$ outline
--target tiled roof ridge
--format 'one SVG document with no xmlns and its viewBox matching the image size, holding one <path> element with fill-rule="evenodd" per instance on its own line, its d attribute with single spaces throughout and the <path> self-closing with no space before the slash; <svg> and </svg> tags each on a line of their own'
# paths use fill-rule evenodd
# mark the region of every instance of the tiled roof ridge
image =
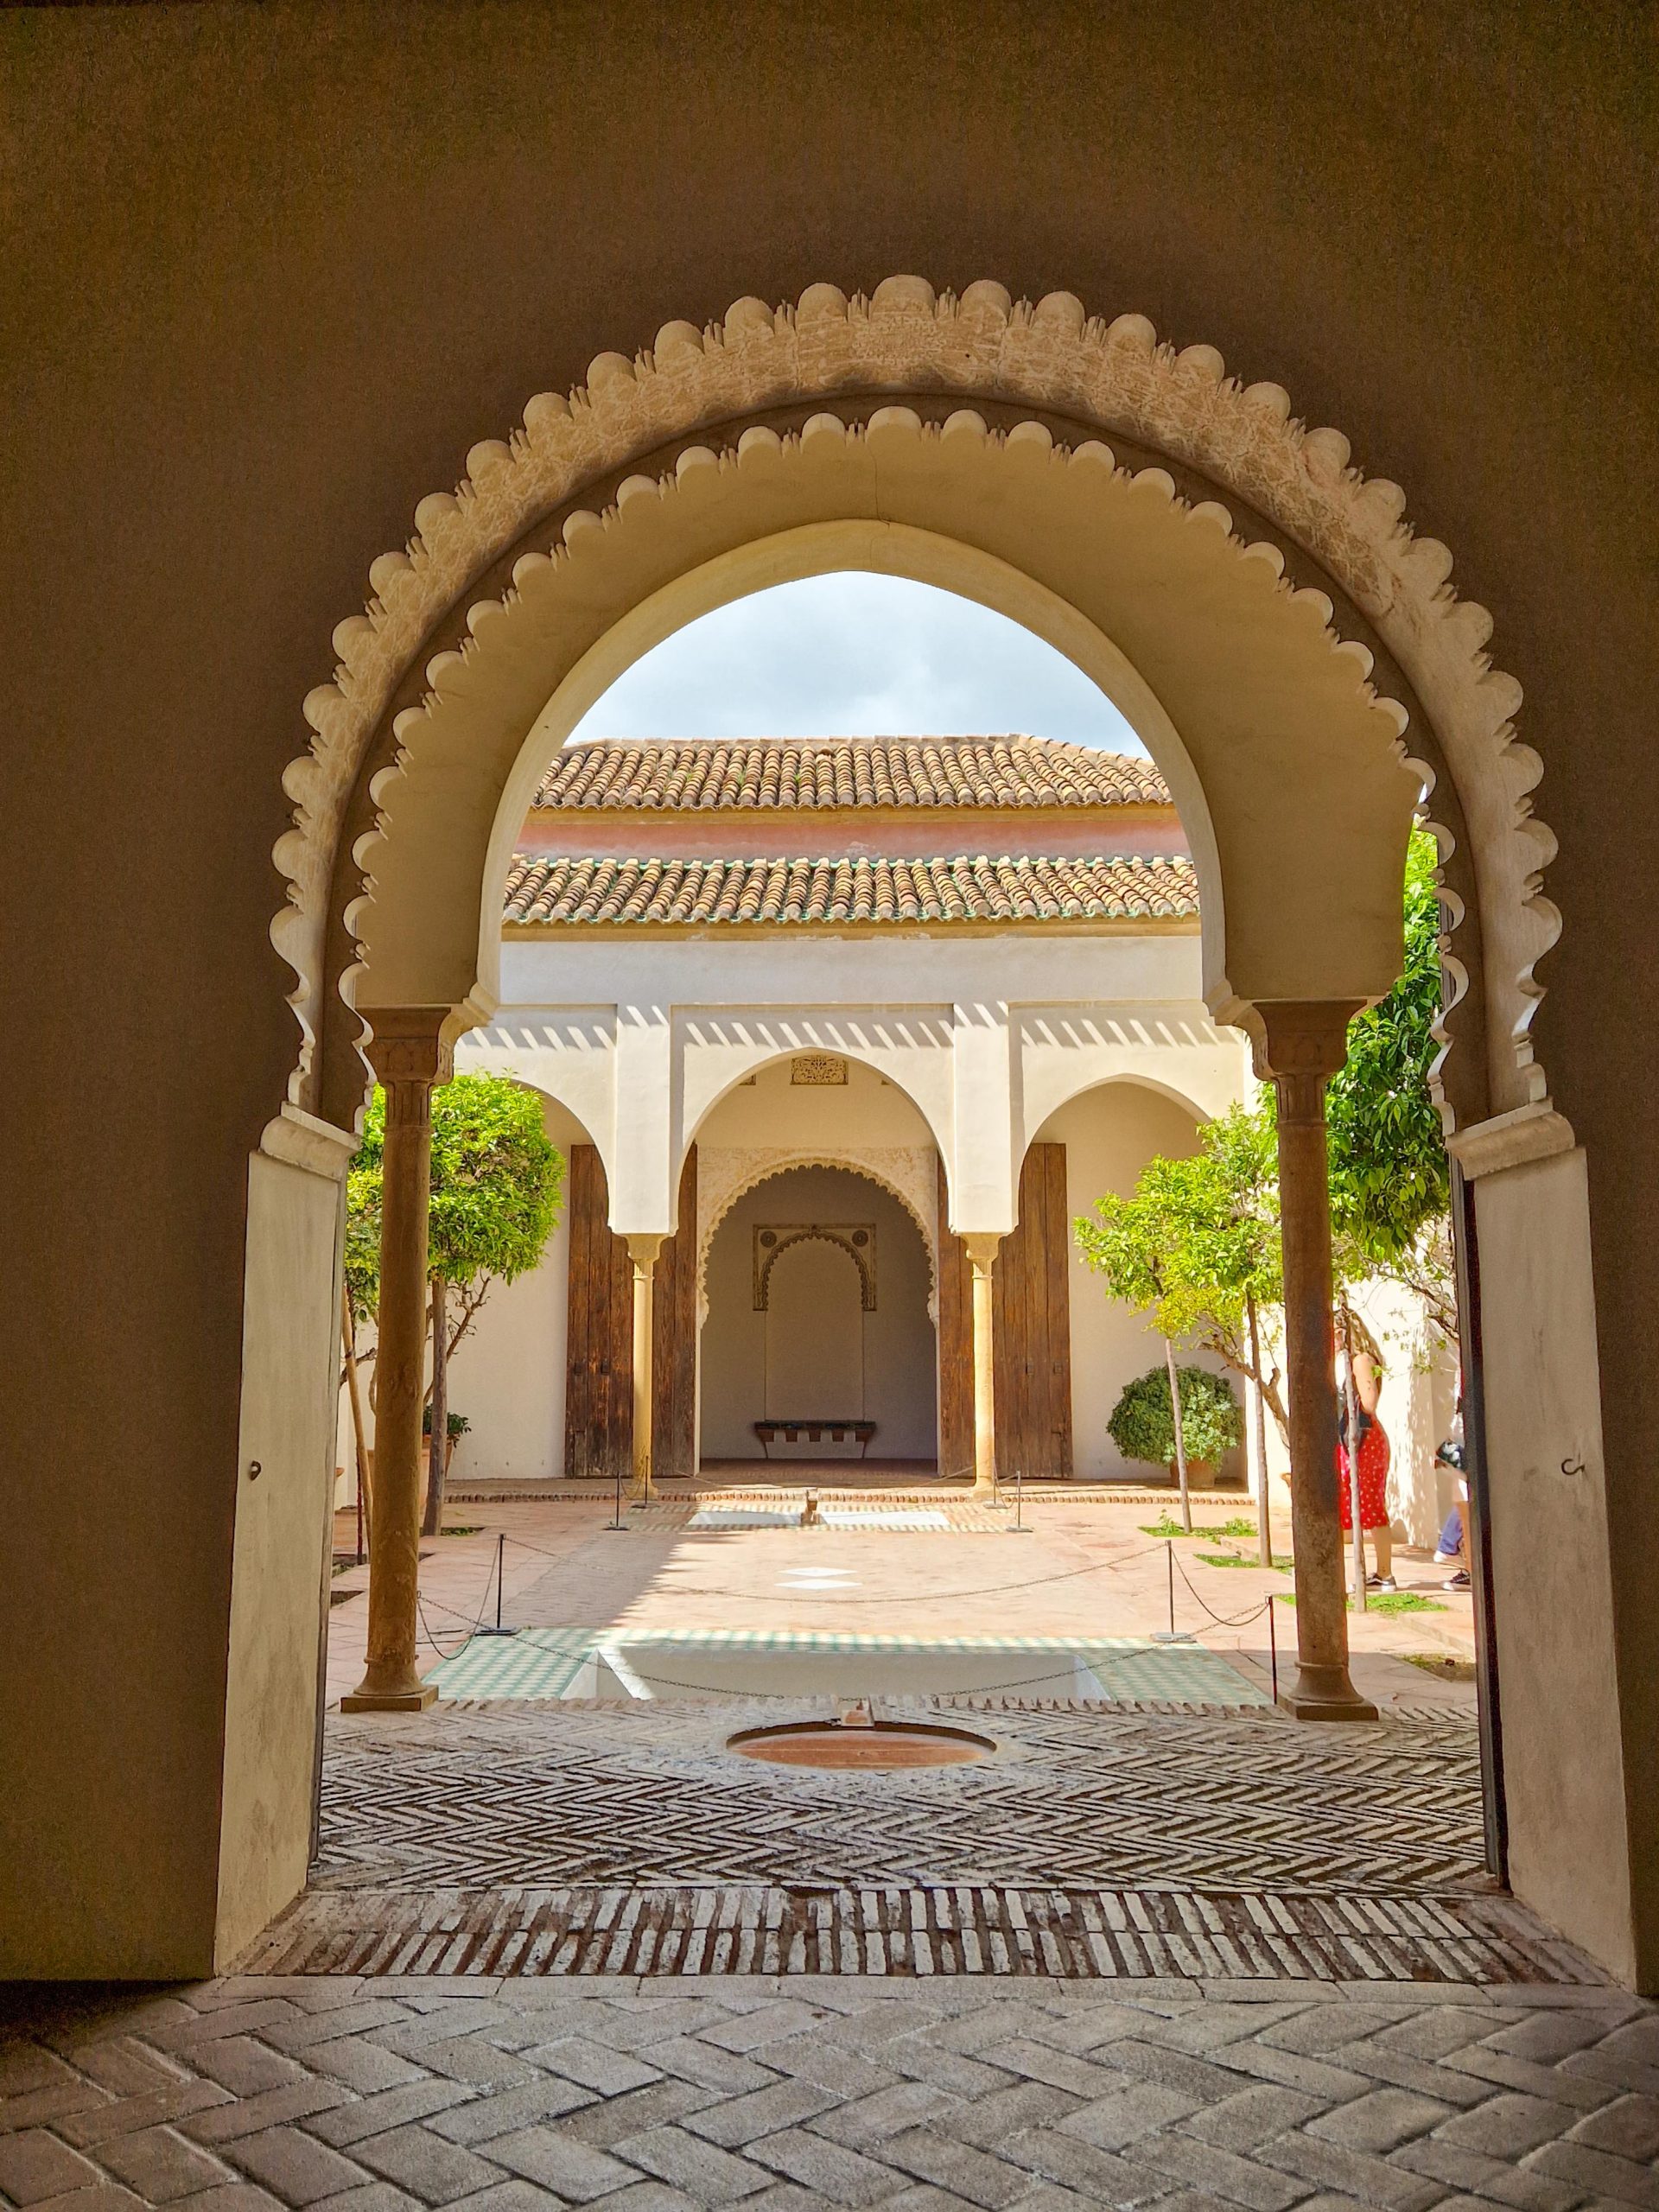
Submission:
<svg viewBox="0 0 1659 2212">
<path fill-rule="evenodd" d="M 1171 804 L 1167 786 L 1149 759 L 1015 732 L 1002 735 L 741 739 L 594 739 L 567 747 L 555 760 L 532 798 L 533 810 L 714 810 L 1068 807 Z"/>
<path fill-rule="evenodd" d="M 510 925 L 550 925 L 861 923 L 1192 918 L 1198 912 L 1196 872 L 1187 856 L 1124 855 L 1072 858 L 979 854 L 905 859 L 826 856 L 736 860 L 652 856 L 594 858 L 516 854 L 509 874 L 503 921 Z"/>
</svg>

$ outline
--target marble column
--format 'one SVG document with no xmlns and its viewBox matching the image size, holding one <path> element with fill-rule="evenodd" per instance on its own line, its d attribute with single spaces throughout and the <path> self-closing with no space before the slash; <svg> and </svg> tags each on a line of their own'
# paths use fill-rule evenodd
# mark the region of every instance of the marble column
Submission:
<svg viewBox="0 0 1659 2212">
<path fill-rule="evenodd" d="M 962 1238 L 972 1269 L 972 1332 L 975 1446 L 975 1497 L 991 1497 L 996 1488 L 993 1324 L 993 1268 L 1001 1237 L 998 1234 L 969 1233 Z"/>
<path fill-rule="evenodd" d="M 1357 1008 L 1353 1002 L 1282 1001 L 1259 1005 L 1251 1029 L 1257 1075 L 1274 1083 L 1276 1106 L 1284 1284 L 1298 1672 L 1294 1684 L 1281 1692 L 1279 1704 L 1300 1719 L 1375 1720 L 1377 1710 L 1355 1691 L 1350 1675 L 1343 1548 L 1338 1496 L 1338 1409 L 1332 1309 L 1333 1295 L 1325 1090 L 1345 1058 L 1347 1024 Z"/>
<path fill-rule="evenodd" d="M 632 1234 L 626 1237 L 632 1272 L 632 1438 L 631 1497 L 636 1503 L 648 1503 L 652 1497 L 652 1463 L 653 1388 L 653 1295 L 655 1263 L 665 1238 L 661 1235 Z"/>
<path fill-rule="evenodd" d="M 369 1544 L 370 1567 L 366 1668 L 359 1688 L 341 1700 L 342 1711 L 421 1710 L 435 1700 L 435 1688 L 421 1681 L 416 1671 L 418 1551 L 423 1500 L 423 1420 L 429 1301 L 428 1236 L 430 1186 L 431 1093 L 452 1071 L 452 1052 L 443 1035 L 449 1009 L 376 1009 L 367 1055 L 385 1094 L 379 1294 L 377 1329 L 375 1454 Z"/>
</svg>

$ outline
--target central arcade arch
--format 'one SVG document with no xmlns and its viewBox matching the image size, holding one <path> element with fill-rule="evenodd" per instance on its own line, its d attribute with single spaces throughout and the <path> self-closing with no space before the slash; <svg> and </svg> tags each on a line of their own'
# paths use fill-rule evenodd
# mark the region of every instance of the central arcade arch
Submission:
<svg viewBox="0 0 1659 2212">
<path fill-rule="evenodd" d="M 306 702 L 316 740 L 286 777 L 296 817 L 276 853 L 291 892 L 272 933 L 293 967 L 302 1050 L 262 1152 L 322 1175 L 337 1170 L 366 1084 L 359 1045 L 407 1106 L 410 1161 L 418 1156 L 420 1103 L 460 1033 L 493 1011 L 496 918 L 512 830 L 545 757 L 627 659 L 696 613 L 747 589 L 835 565 L 891 569 L 981 598 L 1059 645 L 1116 699 L 1165 771 L 1192 836 L 1205 905 L 1205 994 L 1216 1017 L 1249 1027 L 1292 1126 L 1309 1128 L 1348 1010 L 1387 991 L 1400 963 L 1398 885 L 1408 826 L 1425 790 L 1440 830 L 1453 947 L 1445 1095 L 1453 1146 L 1468 1171 L 1494 1178 L 1481 1225 L 1514 1256 L 1528 1248 L 1541 1187 L 1512 1178 L 1572 1151 L 1529 1041 L 1535 963 L 1558 927 L 1538 878 L 1554 846 L 1529 805 L 1539 763 L 1513 736 L 1518 689 L 1485 658 L 1490 619 L 1446 590 L 1449 556 L 1403 526 L 1398 490 L 1352 472 L 1341 435 L 1294 424 L 1281 390 L 1229 381 L 1211 348 L 1163 348 L 1141 317 L 1096 323 L 1065 294 L 1018 308 L 990 283 L 953 298 L 906 277 L 859 302 L 817 285 L 791 310 L 740 302 L 721 328 L 669 325 L 637 363 L 601 355 L 583 392 L 533 402 L 514 443 L 475 448 L 461 491 L 422 502 L 416 542 L 374 564 L 372 605 L 336 631 L 340 675 Z M 1621 1955 L 1630 1922 L 1618 1723 L 1596 1687 L 1615 1678 L 1608 1603 L 1573 1650 L 1506 1658 L 1529 1709 L 1529 1753 L 1510 1776 L 1516 1872 L 1534 1900 L 1604 1955 Z M 645 1247 L 672 1228 L 677 1142 L 643 1143 L 629 1119 L 633 1077 L 661 1061 L 666 1020 L 646 1010 L 616 1054 L 617 1226 Z M 1019 1153 L 1007 1131 L 955 1157 L 951 1225 L 990 1251 L 1013 1225 Z M 245 1872 L 228 1942 L 292 1893 L 293 1850 L 269 1852 L 270 1808 L 229 1806 L 220 1854 Z M 1573 1300 L 1590 1298 L 1581 1161 L 1542 1191 Z M 1574 1534 L 1534 1522 L 1525 1542 L 1495 1548 L 1504 1602 L 1548 1607 L 1549 1546 Z M 1550 1377 L 1549 1420 L 1599 1436 L 1592 1366 Z M 283 1574 L 247 1600 L 244 1645 L 300 1603 L 301 1579 Z M 1487 1369 L 1526 1373 L 1529 1315 L 1486 1325 Z M 256 1236 L 249 1260 L 249 1332 L 275 1326 Z M 1582 1809 L 1565 1852 L 1553 1810 L 1564 1789 Z M 281 1300 L 321 1306 L 329 1285 L 283 1281 Z M 1594 1836 L 1603 1857 L 1585 1908 L 1581 1844 Z M 1575 1570 L 1607 1581 L 1594 1541 Z"/>
</svg>

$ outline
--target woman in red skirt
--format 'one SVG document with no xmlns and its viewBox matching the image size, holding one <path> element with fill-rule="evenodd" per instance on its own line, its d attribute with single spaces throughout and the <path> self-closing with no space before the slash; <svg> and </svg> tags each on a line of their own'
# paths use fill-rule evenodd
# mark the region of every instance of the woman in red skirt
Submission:
<svg viewBox="0 0 1659 2212">
<path fill-rule="evenodd" d="M 1361 1405 L 1358 1414 L 1359 1441 L 1357 1460 L 1361 1526 L 1371 1548 L 1371 1570 L 1368 1575 L 1368 1586 L 1389 1592 L 1397 1586 L 1391 1573 L 1391 1527 L 1387 1499 L 1387 1481 L 1391 1457 L 1388 1436 L 1377 1417 Z M 1338 1490 L 1341 1525 L 1345 1536 L 1352 1529 L 1352 1487 L 1347 1445 L 1348 1408 L 1345 1392 L 1339 1402 Z"/>
</svg>

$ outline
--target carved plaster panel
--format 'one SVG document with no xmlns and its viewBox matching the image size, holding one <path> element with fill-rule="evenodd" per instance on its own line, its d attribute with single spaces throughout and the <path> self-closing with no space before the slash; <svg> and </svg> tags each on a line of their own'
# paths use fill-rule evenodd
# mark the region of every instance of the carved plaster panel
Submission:
<svg viewBox="0 0 1659 2212">
<path fill-rule="evenodd" d="M 396 702 L 450 611 L 528 530 L 598 482 L 698 431 L 812 399 L 857 404 L 873 392 L 945 393 L 1051 410 L 1161 451 L 1230 490 L 1318 562 L 1363 612 L 1414 687 L 1450 761 L 1465 814 L 1480 896 L 1487 1004 L 1510 1041 L 1510 1079 L 1495 1081 L 1494 1111 L 1548 1092 L 1527 1037 L 1538 996 L 1534 965 L 1559 934 L 1560 917 L 1540 887 L 1556 842 L 1531 808 L 1542 764 L 1511 727 L 1521 690 L 1486 655 L 1491 616 L 1450 589 L 1451 554 L 1405 524 L 1402 490 L 1351 467 L 1349 442 L 1338 429 L 1306 428 L 1281 386 L 1230 378 L 1214 347 L 1160 345 L 1145 316 L 1091 317 L 1069 293 L 1017 303 L 995 282 L 975 283 L 959 297 L 912 276 L 888 278 L 868 299 L 814 284 L 793 307 L 741 299 L 717 324 L 670 323 L 633 358 L 602 353 L 569 398 L 543 393 L 526 406 L 523 429 L 473 448 L 462 484 L 418 503 L 412 540 L 372 563 L 369 604 L 335 629 L 336 676 L 304 702 L 314 739 L 283 778 L 295 816 L 275 855 L 290 890 L 271 932 L 298 979 L 291 995 L 303 1039 L 289 1096 L 313 1104 L 330 927 L 350 926 L 352 866 L 369 853 L 340 854 L 354 791 Z M 427 671 L 435 684 L 454 656 L 444 652 Z"/>
<path fill-rule="evenodd" d="M 697 1243 L 699 1286 L 703 1285 L 713 1236 L 728 1211 L 749 1189 L 781 1173 L 811 1166 L 845 1168 L 868 1176 L 905 1206 L 921 1232 L 930 1269 L 930 1297 L 937 1275 L 938 1227 L 937 1185 L 938 1154 L 932 1146 L 719 1147 L 699 1143 L 697 1150 Z"/>
</svg>

